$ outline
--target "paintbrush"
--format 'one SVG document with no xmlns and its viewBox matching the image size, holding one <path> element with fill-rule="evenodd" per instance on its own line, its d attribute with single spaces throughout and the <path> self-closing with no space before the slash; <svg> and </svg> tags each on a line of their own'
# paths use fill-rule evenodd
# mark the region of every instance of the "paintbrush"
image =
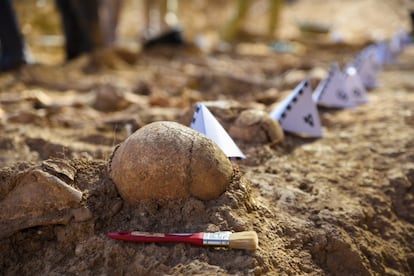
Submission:
<svg viewBox="0 0 414 276">
<path fill-rule="evenodd" d="M 226 247 L 234 249 L 245 249 L 254 251 L 258 246 L 258 237 L 256 231 L 230 232 L 231 231 L 213 232 L 187 233 L 158 233 L 134 231 L 123 231 L 119 232 L 113 232 L 108 234 L 108 237 L 118 240 L 143 243 L 187 243 L 199 246 L 215 246 Z"/>
</svg>

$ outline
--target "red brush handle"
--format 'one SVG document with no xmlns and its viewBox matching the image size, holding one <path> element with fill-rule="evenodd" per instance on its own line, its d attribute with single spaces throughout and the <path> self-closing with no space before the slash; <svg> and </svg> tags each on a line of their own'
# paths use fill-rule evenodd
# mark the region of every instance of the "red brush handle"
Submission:
<svg viewBox="0 0 414 276">
<path fill-rule="evenodd" d="M 109 233 L 108 236 L 113 239 L 127 241 L 132 242 L 151 243 L 155 242 L 166 243 L 188 243 L 199 246 L 203 246 L 203 233 L 170 233 L 166 234 L 160 233 L 153 233 L 133 231 L 125 231 L 123 232 L 117 232 Z"/>
</svg>

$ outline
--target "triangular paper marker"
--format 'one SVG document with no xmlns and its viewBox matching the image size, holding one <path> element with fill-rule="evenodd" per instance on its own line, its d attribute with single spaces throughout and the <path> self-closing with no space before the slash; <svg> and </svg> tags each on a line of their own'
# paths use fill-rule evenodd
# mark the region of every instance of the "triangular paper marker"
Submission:
<svg viewBox="0 0 414 276">
<path fill-rule="evenodd" d="M 352 100 L 352 95 L 348 95 L 348 90 L 345 89 L 345 80 L 344 75 L 339 68 L 339 67 L 336 63 L 331 66 L 328 77 L 324 80 L 319 83 L 313 94 L 313 100 L 319 105 L 329 107 L 342 108 L 346 108 L 356 106 Z"/>
<path fill-rule="evenodd" d="M 350 96 L 353 102 L 357 104 L 364 104 L 368 102 L 368 99 L 367 92 L 355 68 L 353 67 L 348 67 L 347 69 L 346 67 L 345 80 L 345 89 Z"/>
<path fill-rule="evenodd" d="M 397 63 L 397 58 L 400 53 L 405 49 L 405 47 L 411 43 L 411 38 L 406 31 L 402 30 L 393 35 L 390 39 L 386 41 L 382 41 L 376 44 L 377 52 L 377 58 L 380 64 L 393 64 Z"/>
<path fill-rule="evenodd" d="M 390 46 L 388 41 L 381 41 L 376 44 L 376 58 L 379 63 L 379 64 L 383 65 L 396 63 L 396 54 L 391 51 Z"/>
<path fill-rule="evenodd" d="M 214 116 L 207 108 L 204 104 L 199 103 L 196 107 L 192 122 L 190 126 L 193 129 L 198 131 L 202 133 L 215 142 L 221 149 L 229 158 L 246 158 L 245 156 L 238 147 L 233 140 L 222 126 Z"/>
<path fill-rule="evenodd" d="M 276 107 L 270 114 L 272 118 L 279 121 L 283 129 L 286 131 L 309 137 L 322 137 L 322 130 L 319 115 L 316 104 L 312 98 L 312 91 L 310 85 L 309 80 L 305 80 L 300 83 L 289 96 Z"/>
<path fill-rule="evenodd" d="M 391 36 L 389 43 L 390 50 L 396 55 L 400 54 L 404 49 L 404 45 L 405 46 L 403 41 L 404 41 L 403 33 L 402 32 L 398 32 Z"/>
<path fill-rule="evenodd" d="M 413 40 L 409 33 L 405 30 L 400 30 L 398 34 L 397 34 L 400 40 L 402 47 L 402 51 L 409 45 L 413 42 Z"/>
<path fill-rule="evenodd" d="M 355 67 L 360 77 L 362 82 L 366 89 L 370 89 L 378 87 L 377 75 L 380 69 L 380 65 L 376 57 L 376 47 L 373 45 L 371 45 L 362 50 L 360 54 L 357 57 L 354 62 L 351 66 Z"/>
</svg>

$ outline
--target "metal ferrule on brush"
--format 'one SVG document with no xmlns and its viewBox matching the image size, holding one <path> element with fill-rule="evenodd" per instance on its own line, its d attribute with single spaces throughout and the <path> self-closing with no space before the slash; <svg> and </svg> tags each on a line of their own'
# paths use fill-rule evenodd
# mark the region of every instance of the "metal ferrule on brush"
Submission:
<svg viewBox="0 0 414 276">
<path fill-rule="evenodd" d="M 230 236 L 232 232 L 228 231 L 221 231 L 223 232 L 204 233 L 203 236 L 203 245 L 218 246 L 229 246 L 230 242 Z"/>
</svg>

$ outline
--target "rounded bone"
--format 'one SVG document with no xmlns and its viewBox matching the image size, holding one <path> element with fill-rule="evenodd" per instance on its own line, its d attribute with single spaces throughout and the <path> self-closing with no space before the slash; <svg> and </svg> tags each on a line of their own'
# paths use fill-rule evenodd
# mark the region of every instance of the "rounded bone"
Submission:
<svg viewBox="0 0 414 276">
<path fill-rule="evenodd" d="M 162 200 L 185 198 L 192 196 L 204 200 L 210 200 L 219 197 L 226 189 L 231 180 L 233 173 L 232 164 L 219 147 L 204 135 L 185 126 L 174 122 L 160 121 L 145 126 L 135 132 L 115 149 L 109 164 L 109 173 L 123 199 L 132 204 L 136 203 L 140 200 L 158 199 Z"/>
</svg>

